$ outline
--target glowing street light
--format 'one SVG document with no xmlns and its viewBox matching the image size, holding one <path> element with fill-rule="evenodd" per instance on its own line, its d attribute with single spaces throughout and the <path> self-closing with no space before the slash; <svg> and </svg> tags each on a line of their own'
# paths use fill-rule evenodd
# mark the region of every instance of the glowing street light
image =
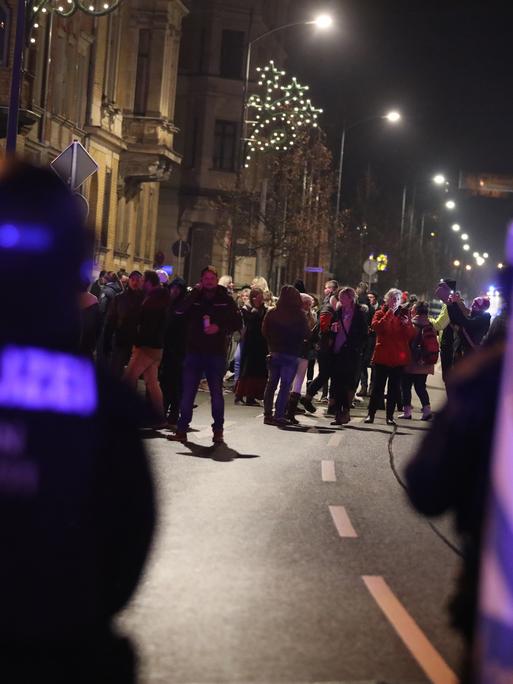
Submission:
<svg viewBox="0 0 513 684">
<path fill-rule="evenodd" d="M 319 28 L 324 30 L 330 28 L 333 24 L 333 20 L 331 16 L 326 14 L 322 14 L 315 18 L 311 23 L 315 25 Z"/>
<path fill-rule="evenodd" d="M 437 174 L 432 178 L 433 182 L 437 185 L 442 185 L 444 184 L 446 180 L 444 175 L 442 174 Z"/>
<path fill-rule="evenodd" d="M 449 200 L 445 203 L 445 207 L 450 210 L 451 210 L 455 209 L 456 205 L 456 204 L 453 200 Z"/>
<path fill-rule="evenodd" d="M 467 271 L 471 271 L 472 270 L 472 266 L 470 265 L 466 265 L 465 268 Z"/>
<path fill-rule="evenodd" d="M 454 232 L 459 232 L 461 227 L 460 226 L 460 225 L 456 223 L 451 226 L 451 227 Z"/>
<path fill-rule="evenodd" d="M 474 253 L 473 251 L 473 257 L 477 259 L 480 255 L 479 252 L 475 251 Z"/>
<path fill-rule="evenodd" d="M 468 244 L 464 244 L 463 246 L 463 250 L 465 251 L 469 251 L 470 249 L 470 245 Z"/>
<path fill-rule="evenodd" d="M 469 238 L 468 234 L 464 233 L 460 236 L 463 241 L 467 241 Z"/>
<path fill-rule="evenodd" d="M 504 264 L 501 262 L 500 261 L 497 265 L 498 270 L 499 269 L 503 269 L 504 268 Z"/>
<path fill-rule="evenodd" d="M 482 257 L 480 256 L 476 258 L 476 262 L 478 266 L 483 266 L 485 262 L 485 259 Z"/>
<path fill-rule="evenodd" d="M 401 114 L 397 111 L 394 110 L 387 113 L 383 118 L 387 119 L 388 121 L 392 123 L 396 123 L 400 121 L 401 119 Z"/>
<path fill-rule="evenodd" d="M 460 267 L 461 263 L 460 261 L 456 259 L 456 260 L 453 261 L 453 266 L 457 268 Z"/>
<path fill-rule="evenodd" d="M 489 257 L 489 254 L 486 252 L 484 252 L 482 256 L 486 259 L 490 258 Z"/>
</svg>

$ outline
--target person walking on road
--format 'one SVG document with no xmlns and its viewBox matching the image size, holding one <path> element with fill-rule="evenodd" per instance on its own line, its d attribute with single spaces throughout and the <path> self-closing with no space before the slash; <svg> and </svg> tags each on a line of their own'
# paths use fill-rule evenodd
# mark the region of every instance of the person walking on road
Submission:
<svg viewBox="0 0 513 684">
<path fill-rule="evenodd" d="M 106 357 L 110 356 L 110 367 L 112 374 L 116 377 L 121 378 L 129 362 L 134 344 L 136 339 L 141 307 L 145 296 L 143 289 L 143 276 L 138 270 L 130 272 L 127 289 L 121 293 L 115 296 L 108 310 L 104 333 L 104 349 Z"/>
<path fill-rule="evenodd" d="M 164 334 L 169 296 L 168 290 L 162 287 L 158 276 L 155 271 L 149 270 L 144 273 L 143 287 L 145 295 L 140 311 L 134 348 L 127 368 L 123 377 L 129 385 L 135 389 L 139 378 L 142 374 L 155 416 L 154 428 L 159 429 L 167 426 L 164 411 L 163 398 L 158 379 L 158 372 L 162 356 L 164 343 Z"/>
<path fill-rule="evenodd" d="M 224 439 L 223 431 L 224 419 L 223 379 L 225 372 L 228 341 L 232 334 L 241 329 L 242 323 L 241 315 L 234 300 L 225 287 L 219 285 L 217 271 L 213 266 L 206 266 L 201 273 L 201 280 L 176 310 L 176 316 L 184 316 L 186 328 L 186 353 L 183 370 L 183 390 L 179 418 L 175 434 L 168 436 L 168 440 L 183 442 L 187 441 L 187 433 L 192 417 L 194 400 L 202 377 L 206 377 L 211 397 L 213 422 L 212 426 L 214 443 L 222 443 Z"/>
<path fill-rule="evenodd" d="M 376 334 L 376 344 L 372 362 L 374 366 L 375 377 L 367 414 L 364 423 L 373 423 L 376 411 L 382 401 L 386 384 L 388 379 L 388 385 L 386 405 L 386 424 L 391 425 L 396 425 L 394 418 L 395 407 L 400 390 L 401 377 L 404 367 L 410 363 L 411 357 L 409 343 L 417 333 L 410 320 L 409 312 L 400 306 L 402 294 L 400 290 L 392 288 L 385 294 L 384 305 L 375 314 L 371 325 Z"/>
<path fill-rule="evenodd" d="M 350 422 L 350 410 L 359 380 L 361 369 L 363 349 L 368 335 L 367 307 L 357 303 L 357 294 L 353 288 L 347 286 L 340 289 L 338 296 L 338 303 L 331 329 L 333 337 L 331 365 L 331 381 L 333 389 L 335 418 L 331 425 L 342 425 Z"/>
<path fill-rule="evenodd" d="M 259 288 L 253 288 L 250 293 L 250 307 L 241 309 L 244 325 L 243 333 L 241 339 L 240 374 L 235 389 L 235 397 L 236 403 L 242 403 L 246 397 L 245 405 L 250 406 L 258 405 L 256 399 L 263 399 L 268 374 L 266 357 L 268 352 L 267 343 L 262 333 L 262 323 L 267 311 L 264 302 L 264 292 Z"/>
<path fill-rule="evenodd" d="M 299 424 L 295 417 L 298 410 L 298 403 L 301 397 L 301 393 L 304 381 L 308 368 L 309 361 L 314 353 L 314 346 L 317 335 L 317 318 L 312 311 L 314 300 L 309 294 L 300 292 L 300 295 L 309 330 L 309 334 L 303 343 L 298 361 L 297 371 L 293 381 L 292 388 L 287 409 L 287 418 L 293 424 Z M 296 282 L 294 287 L 300 291 Z"/>
<path fill-rule="evenodd" d="M 403 419 L 412 419 L 412 388 L 413 386 L 422 406 L 422 420 L 426 421 L 432 418 L 429 395 L 426 387 L 427 375 L 434 375 L 434 366 L 438 359 L 439 347 L 436 332 L 428 317 L 429 309 L 428 303 L 420 301 L 415 304 L 412 310 L 412 323 L 416 330 L 416 335 L 410 343 L 411 353 L 411 361 L 405 368 L 401 379 L 403 406 L 403 412 L 398 418 Z"/>
<path fill-rule="evenodd" d="M 304 342 L 308 337 L 310 332 L 298 290 L 290 285 L 284 285 L 282 289 L 275 309 L 268 312 L 263 321 L 262 331 L 269 347 L 268 366 L 269 375 L 264 396 L 264 424 L 282 426 L 289 424 L 285 416 L 286 409 L 293 380 L 297 370 L 299 355 Z M 280 387 L 273 414 L 274 396 L 279 383 Z"/>
<path fill-rule="evenodd" d="M 184 317 L 177 314 L 177 310 L 182 304 L 186 295 L 187 289 L 185 281 L 180 277 L 176 277 L 169 285 L 169 303 L 166 320 L 162 361 L 159 371 L 159 380 L 163 396 L 164 406 L 164 412 L 167 418 L 168 426 L 172 429 L 176 429 L 179 416 L 179 410 L 182 393 L 182 371 L 186 348 L 186 329 Z"/>
</svg>

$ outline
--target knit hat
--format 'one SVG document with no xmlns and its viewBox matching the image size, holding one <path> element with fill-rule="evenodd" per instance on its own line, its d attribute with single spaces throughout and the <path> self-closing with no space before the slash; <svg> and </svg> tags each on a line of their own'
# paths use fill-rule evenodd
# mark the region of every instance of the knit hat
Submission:
<svg viewBox="0 0 513 684">
<path fill-rule="evenodd" d="M 473 300 L 472 305 L 472 309 L 474 310 L 483 311 L 487 311 L 490 306 L 490 300 L 488 297 L 482 296 L 484 297 L 477 297 Z"/>
</svg>

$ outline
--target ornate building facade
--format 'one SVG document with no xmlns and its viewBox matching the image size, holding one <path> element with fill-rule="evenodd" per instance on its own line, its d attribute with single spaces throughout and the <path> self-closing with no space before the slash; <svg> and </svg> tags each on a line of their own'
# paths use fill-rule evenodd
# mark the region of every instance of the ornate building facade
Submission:
<svg viewBox="0 0 513 684">
<path fill-rule="evenodd" d="M 106 16 L 95 18 L 78 11 L 70 18 L 59 17 L 57 12 L 40 11 L 25 56 L 25 72 L 22 91 L 22 107 L 17 148 L 25 157 L 39 164 L 48 164 L 74 140 L 80 141 L 99 165 L 99 170 L 84 185 L 81 191 L 89 201 L 89 220 L 95 231 L 95 269 L 149 268 L 154 262 L 161 185 L 179 168 L 181 157 L 176 151 L 174 141 L 177 130 L 174 123 L 178 64 L 182 20 L 188 11 L 182 0 L 124 0 L 118 9 Z M 15 0 L 0 0 L 0 146 L 4 141 L 6 116 L 14 35 Z"/>
</svg>

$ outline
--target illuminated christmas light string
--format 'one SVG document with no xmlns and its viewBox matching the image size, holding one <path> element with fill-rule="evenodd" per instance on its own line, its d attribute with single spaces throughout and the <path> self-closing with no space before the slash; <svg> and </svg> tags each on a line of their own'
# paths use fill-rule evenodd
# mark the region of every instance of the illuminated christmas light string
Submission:
<svg viewBox="0 0 513 684">
<path fill-rule="evenodd" d="M 307 96 L 308 86 L 302 86 L 294 76 L 291 82 L 284 84 L 282 80 L 286 72 L 277 68 L 272 59 L 267 66 L 256 68 L 259 75 L 258 85 L 262 88 L 262 92 L 251 95 L 248 101 L 248 111 L 255 112 L 249 115 L 249 126 L 248 148 L 244 167 L 248 168 L 251 160 L 256 152 L 262 152 L 288 150 L 295 144 L 299 131 L 309 127 L 316 128 L 318 124 L 317 119 L 323 110 L 315 107 Z"/>
<path fill-rule="evenodd" d="M 39 23 L 38 18 L 40 13 L 44 15 L 52 12 L 59 16 L 66 17 L 71 17 L 75 12 L 79 10 L 92 16 L 103 16 L 109 14 L 118 8 L 123 0 L 33 0 L 28 3 L 29 21 L 29 30 L 27 34 L 29 41 L 32 45 L 36 43 L 36 34 L 33 32 L 39 28 Z"/>
</svg>

